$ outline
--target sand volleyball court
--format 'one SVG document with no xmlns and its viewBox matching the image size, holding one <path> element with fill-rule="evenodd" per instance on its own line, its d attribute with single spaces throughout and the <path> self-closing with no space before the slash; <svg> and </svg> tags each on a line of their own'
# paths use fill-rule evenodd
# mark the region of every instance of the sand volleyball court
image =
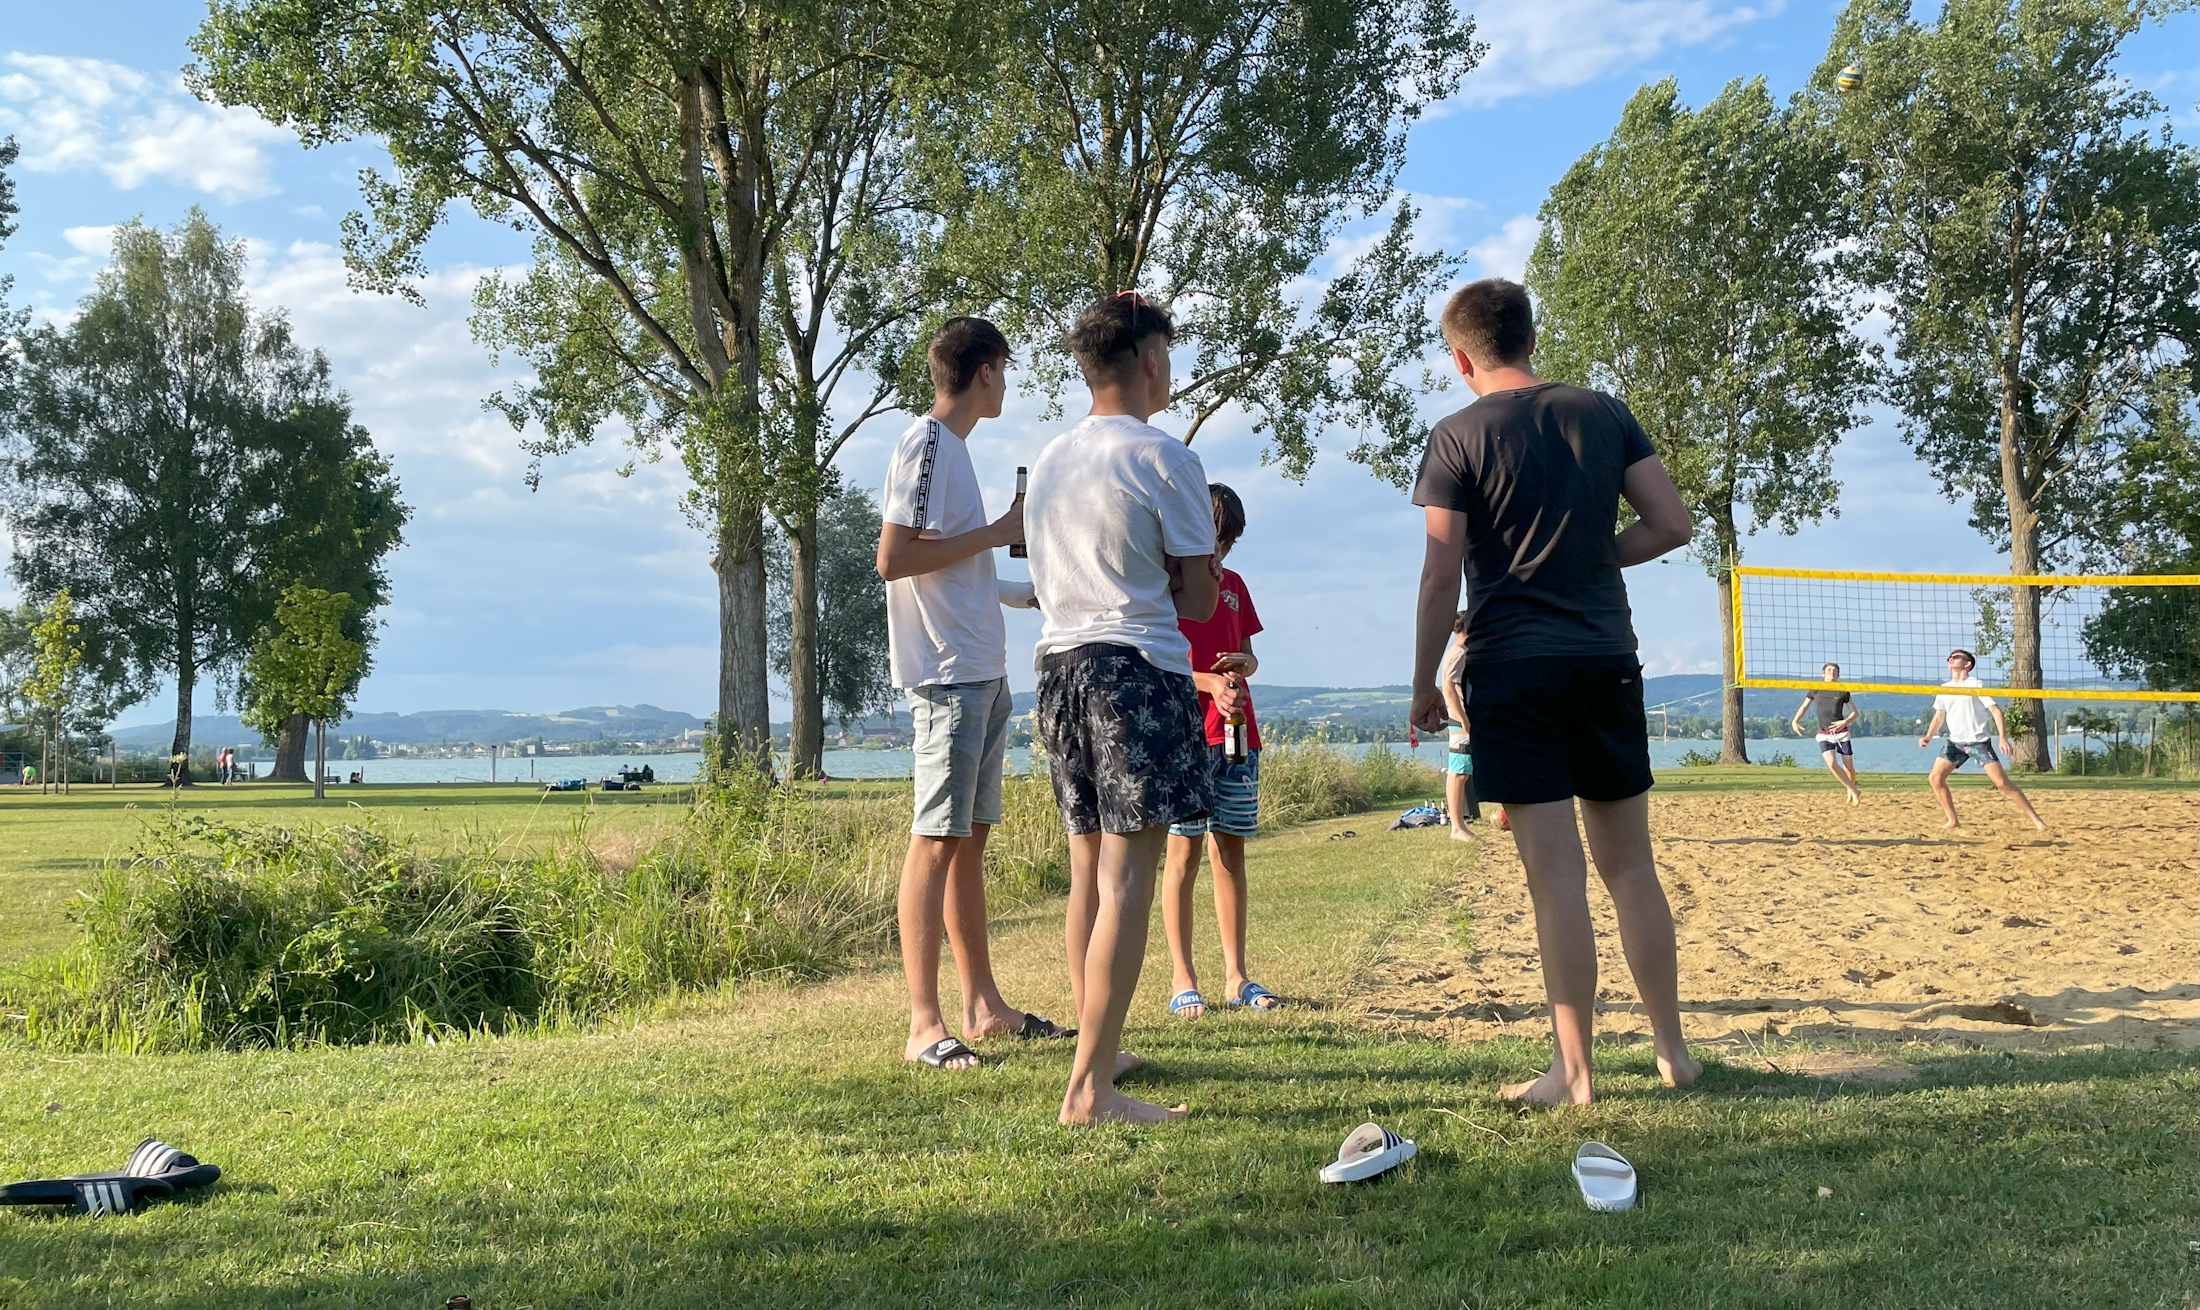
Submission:
<svg viewBox="0 0 2200 1310">
<path fill-rule="evenodd" d="M 1865 803 L 1850 808 L 1830 781 L 1824 793 L 1652 794 L 1656 858 L 1676 916 L 1683 1018 L 1690 1037 L 1749 1047 L 1765 1038 L 1914 1040 L 2034 1047 L 2085 1045 L 2200 1047 L 2200 985 L 2195 985 L 2196 881 L 2200 881 L 2200 804 L 2185 792 L 2032 791 L 2050 832 L 2037 832 L 1990 790 L 1958 790 L 1966 828 L 1948 833 L 1925 787 L 1866 780 Z M 1374 969 L 1362 1001 L 1370 1018 L 1456 1039 L 1548 1034 L 1530 903 L 1512 838 L 1481 824 L 1488 848 L 1419 929 L 1399 937 Z M 1606 896 L 1592 878 L 1591 903 L 1600 938 L 1599 1037 L 1647 1039 Z"/>
</svg>

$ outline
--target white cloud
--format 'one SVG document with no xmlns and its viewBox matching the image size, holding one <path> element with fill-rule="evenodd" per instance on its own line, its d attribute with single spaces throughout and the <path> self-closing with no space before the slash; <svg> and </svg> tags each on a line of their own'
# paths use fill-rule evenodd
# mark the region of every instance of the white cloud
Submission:
<svg viewBox="0 0 2200 1310">
<path fill-rule="evenodd" d="M 158 179 L 223 198 L 275 192 L 264 147 L 293 138 L 251 111 L 201 104 L 176 78 L 156 79 L 135 69 L 103 60 L 12 52 L 0 57 L 0 132 L 17 136 L 23 151 L 19 165 L 28 172 L 98 171 L 120 190 L 131 190 Z"/>
<path fill-rule="evenodd" d="M 66 228 L 61 235 L 70 246 L 86 256 L 102 257 L 111 253 L 115 225 L 92 225 Z"/>
<path fill-rule="evenodd" d="M 1545 0 L 1541 3 L 1479 9 L 1476 13 L 1477 35 L 1491 47 L 1482 64 L 1466 78 L 1454 105 L 1480 108 L 1518 97 L 1539 95 L 1580 85 L 1641 62 L 1671 48 L 1696 44 L 1781 9 L 1780 0 L 1758 5 L 1727 4 L 1716 0 Z"/>
<path fill-rule="evenodd" d="M 1540 222 L 1532 215 L 1522 214 L 1508 219 L 1498 231 L 1486 235 L 1469 246 L 1468 253 L 1474 274 L 1485 277 L 1494 276 L 1519 281 L 1524 277 L 1525 266 L 1540 233 Z"/>
</svg>

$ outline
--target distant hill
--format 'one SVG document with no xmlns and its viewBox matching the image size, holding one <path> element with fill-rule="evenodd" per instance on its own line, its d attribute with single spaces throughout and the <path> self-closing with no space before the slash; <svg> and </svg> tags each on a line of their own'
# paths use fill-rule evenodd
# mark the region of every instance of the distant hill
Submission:
<svg viewBox="0 0 2200 1310">
<path fill-rule="evenodd" d="M 362 735 L 386 743 L 412 745 L 473 742 L 485 745 L 539 737 L 548 742 L 611 740 L 660 741 L 708 726 L 704 719 L 679 711 L 642 704 L 630 706 L 596 706 L 548 714 L 485 710 L 440 710 L 407 714 L 367 713 L 348 718 L 332 729 L 332 736 Z M 192 739 L 200 745 L 257 743 L 259 735 L 234 716 L 194 716 Z M 127 726 L 117 730 L 114 737 L 124 750 L 165 750 L 174 737 L 174 720 Z"/>
</svg>

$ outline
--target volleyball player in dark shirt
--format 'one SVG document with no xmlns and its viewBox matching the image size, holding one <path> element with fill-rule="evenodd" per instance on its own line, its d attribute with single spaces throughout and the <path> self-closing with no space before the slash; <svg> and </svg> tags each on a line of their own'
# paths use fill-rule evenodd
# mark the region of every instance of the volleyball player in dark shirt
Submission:
<svg viewBox="0 0 2200 1310">
<path fill-rule="evenodd" d="M 1621 570 L 1683 546 L 1691 535 L 1690 517 L 1641 428 L 1622 403 L 1601 393 L 1540 380 L 1528 368 L 1534 342 L 1532 310 L 1523 287 L 1494 278 L 1470 284 L 1451 297 L 1441 321 L 1455 365 L 1478 400 L 1433 429 L 1413 498 L 1424 509 L 1427 543 L 1417 611 L 1413 723 L 1432 734 L 1444 725 L 1444 700 L 1434 678 L 1465 581 L 1467 703 L 1474 771 L 1480 795 L 1504 803 L 1530 883 L 1555 1038 L 1554 1062 L 1540 1078 L 1500 1089 L 1505 1098 L 1550 1104 L 1593 1100 L 1591 1059 L 1597 968 L 1576 799 L 1600 876 L 1610 891 L 1628 963 L 1653 1029 L 1657 1063 L 1668 1084 L 1685 1088 L 1701 1073 L 1680 1033 L 1673 921 L 1652 858 L 1646 803 L 1651 784 L 1640 665 Z M 1636 509 L 1638 521 L 1615 532 L 1620 498 Z"/>
<path fill-rule="evenodd" d="M 1814 711 L 1817 723 L 1816 740 L 1826 766 L 1845 790 L 1849 804 L 1859 803 L 1860 791 L 1856 779 L 1850 729 L 1859 714 L 1850 695 L 1847 691 L 1829 689 L 1809 692 L 1791 720 L 1791 729 L 1799 736 L 1802 731 L 1802 716 L 1805 711 Z M 1822 676 L 1828 683 L 1840 681 L 1840 666 L 1830 662 L 1822 666 Z"/>
</svg>

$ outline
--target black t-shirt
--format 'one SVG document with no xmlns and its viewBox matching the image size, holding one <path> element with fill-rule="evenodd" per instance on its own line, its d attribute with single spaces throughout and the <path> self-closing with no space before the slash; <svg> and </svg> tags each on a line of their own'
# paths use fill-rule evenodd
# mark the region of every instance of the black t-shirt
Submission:
<svg viewBox="0 0 2200 1310">
<path fill-rule="evenodd" d="M 1614 541 L 1623 472 L 1655 450 L 1625 405 L 1602 393 L 1556 382 L 1492 393 L 1434 425 L 1412 498 L 1414 504 L 1465 512 L 1469 523 L 1465 567 L 1468 660 L 1484 662 L 1556 655 L 1632 654 L 1637 645 Z"/>
<path fill-rule="evenodd" d="M 1833 726 L 1847 715 L 1851 697 L 1846 691 L 1829 690 L 1809 692 L 1808 698 L 1817 720 L 1818 730 L 1824 732 L 1833 730 Z"/>
</svg>

